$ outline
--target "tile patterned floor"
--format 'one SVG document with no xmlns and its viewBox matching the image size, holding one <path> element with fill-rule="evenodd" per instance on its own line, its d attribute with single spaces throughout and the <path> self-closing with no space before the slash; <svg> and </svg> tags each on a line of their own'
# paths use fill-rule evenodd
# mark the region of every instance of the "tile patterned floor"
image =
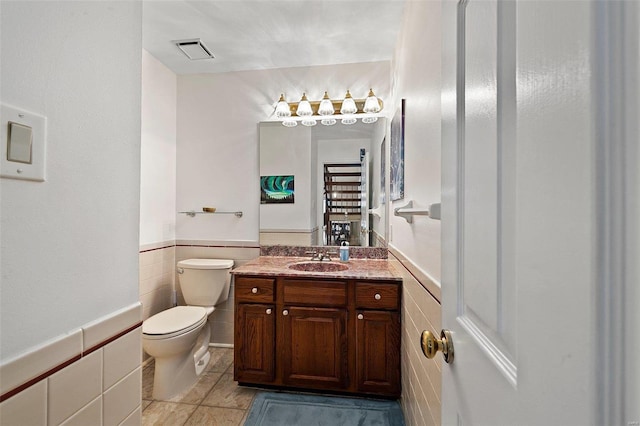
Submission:
<svg viewBox="0 0 640 426">
<path fill-rule="evenodd" d="M 168 400 L 152 400 L 152 392 L 154 368 L 153 361 L 144 367 L 143 371 L 142 394 L 142 426 L 160 425 L 173 426 L 213 425 L 236 426 L 244 424 L 250 406 L 257 391 L 253 389 L 239 386 L 233 380 L 233 349 L 210 347 L 211 359 L 204 373 L 193 387 L 182 393 Z"/>
</svg>

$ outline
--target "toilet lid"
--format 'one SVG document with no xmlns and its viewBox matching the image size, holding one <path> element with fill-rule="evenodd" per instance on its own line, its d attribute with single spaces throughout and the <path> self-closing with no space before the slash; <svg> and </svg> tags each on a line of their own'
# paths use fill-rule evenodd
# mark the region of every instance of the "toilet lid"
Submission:
<svg viewBox="0 0 640 426">
<path fill-rule="evenodd" d="M 147 335 L 165 335 L 188 331 L 198 326 L 204 321 L 206 321 L 206 310 L 204 307 L 190 306 L 177 306 L 161 312 L 143 321 L 142 332 Z"/>
<path fill-rule="evenodd" d="M 225 269 L 233 267 L 235 261 L 224 259 L 187 259 L 178 262 L 176 266 L 188 269 Z"/>
</svg>

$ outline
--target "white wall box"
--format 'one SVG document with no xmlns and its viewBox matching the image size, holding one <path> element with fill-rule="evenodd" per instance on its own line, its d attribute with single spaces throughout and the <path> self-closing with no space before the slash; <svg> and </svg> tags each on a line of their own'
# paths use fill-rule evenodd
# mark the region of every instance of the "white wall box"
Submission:
<svg viewBox="0 0 640 426">
<path fill-rule="evenodd" d="M 45 181 L 46 129 L 46 118 L 42 116 L 2 103 L 0 112 L 1 120 L 1 149 L 0 176 L 6 178 L 40 181 Z"/>
</svg>

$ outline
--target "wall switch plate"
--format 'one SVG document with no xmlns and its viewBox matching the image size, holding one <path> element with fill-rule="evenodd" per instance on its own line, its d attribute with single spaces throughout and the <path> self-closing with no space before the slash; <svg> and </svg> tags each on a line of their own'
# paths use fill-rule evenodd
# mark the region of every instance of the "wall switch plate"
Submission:
<svg viewBox="0 0 640 426">
<path fill-rule="evenodd" d="M 1 137 L 0 158 L 0 177 L 6 178 L 39 181 L 45 181 L 46 143 L 46 118 L 40 115 L 23 110 L 3 103 L 0 107 L 0 131 Z"/>
</svg>

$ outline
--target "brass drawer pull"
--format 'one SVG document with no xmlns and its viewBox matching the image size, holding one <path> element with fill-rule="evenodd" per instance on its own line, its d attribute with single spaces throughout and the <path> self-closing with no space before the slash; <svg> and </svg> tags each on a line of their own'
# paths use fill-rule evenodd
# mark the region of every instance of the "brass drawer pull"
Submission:
<svg viewBox="0 0 640 426">
<path fill-rule="evenodd" d="M 256 287 L 252 288 L 251 292 L 254 294 L 257 294 L 258 293 L 258 289 L 259 288 Z"/>
<path fill-rule="evenodd" d="M 381 295 L 378 293 L 376 293 L 374 297 L 376 299 L 374 300 L 379 300 L 381 299 Z"/>
</svg>

